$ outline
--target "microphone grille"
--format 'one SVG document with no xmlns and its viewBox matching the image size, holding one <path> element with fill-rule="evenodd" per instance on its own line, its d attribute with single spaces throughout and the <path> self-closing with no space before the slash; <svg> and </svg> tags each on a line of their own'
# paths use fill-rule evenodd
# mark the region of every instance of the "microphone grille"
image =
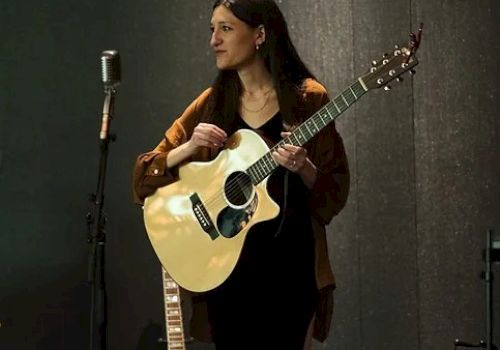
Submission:
<svg viewBox="0 0 500 350">
<path fill-rule="evenodd" d="M 107 50 L 102 52 L 101 59 L 102 81 L 105 86 L 109 86 L 113 87 L 118 85 L 121 79 L 120 58 L 119 53 L 115 50 Z"/>
</svg>

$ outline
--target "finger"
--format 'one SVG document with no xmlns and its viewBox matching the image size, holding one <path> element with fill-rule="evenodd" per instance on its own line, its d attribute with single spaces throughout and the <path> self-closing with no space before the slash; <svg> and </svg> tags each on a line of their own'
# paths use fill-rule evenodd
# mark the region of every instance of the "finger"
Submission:
<svg viewBox="0 0 500 350">
<path fill-rule="evenodd" d="M 295 127 L 294 125 L 287 124 L 286 122 L 282 122 L 284 123 L 282 124 L 285 131 L 286 130 L 288 132 L 292 131 L 296 128 Z"/>
<path fill-rule="evenodd" d="M 292 157 L 290 157 L 290 153 L 287 152 L 283 150 L 279 151 L 279 149 L 278 149 L 272 153 L 273 157 L 279 165 L 280 165 L 293 172 L 295 172 L 299 169 L 300 165 L 298 161 L 297 161 Z"/>
<path fill-rule="evenodd" d="M 223 145 L 226 140 L 226 138 L 224 138 L 210 130 L 209 130 L 201 128 L 200 129 L 196 131 L 196 137 L 202 140 L 215 144 L 219 146 Z"/>
<path fill-rule="evenodd" d="M 272 154 L 273 157 L 279 165 L 286 167 L 287 166 L 288 158 L 284 156 L 279 153 L 277 152 L 279 151 L 276 151 L 272 152 Z"/>
<path fill-rule="evenodd" d="M 195 143 L 201 146 L 215 147 L 219 147 L 223 146 L 223 141 L 222 141 L 217 137 L 213 137 L 211 134 L 202 132 L 197 132 L 193 135 L 194 137 Z"/>
<path fill-rule="evenodd" d="M 200 127 L 205 131 L 217 137 L 219 137 L 224 140 L 227 139 L 227 135 L 225 131 L 217 126 L 213 124 L 203 123 L 199 123 Z"/>
<path fill-rule="evenodd" d="M 297 146 L 287 144 L 283 144 L 282 147 L 286 150 L 294 155 L 299 156 L 303 156 L 307 155 L 307 151 L 305 148 Z"/>
<path fill-rule="evenodd" d="M 282 138 L 285 138 L 291 135 L 291 132 L 286 131 L 282 131 L 280 134 Z"/>
<path fill-rule="evenodd" d="M 283 147 L 278 147 L 276 150 L 276 151 L 279 155 L 287 160 L 292 160 L 293 155 L 292 152 L 291 152 Z"/>
</svg>

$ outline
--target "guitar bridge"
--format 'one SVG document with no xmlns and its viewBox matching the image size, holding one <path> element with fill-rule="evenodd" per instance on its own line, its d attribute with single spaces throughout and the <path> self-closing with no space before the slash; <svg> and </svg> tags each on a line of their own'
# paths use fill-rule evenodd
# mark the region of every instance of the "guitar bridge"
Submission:
<svg viewBox="0 0 500 350">
<path fill-rule="evenodd" d="M 205 232 L 210 236 L 212 240 L 215 240 L 219 235 L 204 205 L 197 194 L 195 192 L 190 198 L 192 205 L 193 212 L 204 232 Z"/>
</svg>

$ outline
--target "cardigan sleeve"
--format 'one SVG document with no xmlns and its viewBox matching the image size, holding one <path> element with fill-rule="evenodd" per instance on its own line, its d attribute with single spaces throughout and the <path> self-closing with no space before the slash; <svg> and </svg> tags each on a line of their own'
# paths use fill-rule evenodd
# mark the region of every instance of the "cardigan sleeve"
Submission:
<svg viewBox="0 0 500 350">
<path fill-rule="evenodd" d="M 145 198 L 149 196 L 155 192 L 157 188 L 162 187 L 175 181 L 178 179 L 178 166 L 168 169 L 166 160 L 169 152 L 189 140 L 193 130 L 200 121 L 201 114 L 207 102 L 211 89 L 207 89 L 190 104 L 180 117 L 179 116 L 166 131 L 162 140 L 154 149 L 138 156 L 135 162 L 133 172 L 133 196 L 135 204 L 143 204 Z"/>
<path fill-rule="evenodd" d="M 311 147 L 311 160 L 315 165 L 317 169 L 316 179 L 310 192 L 309 205 L 312 214 L 318 221 L 324 225 L 328 225 L 335 215 L 336 215 L 342 210 L 346 203 L 349 191 L 350 183 L 350 179 L 348 163 L 343 141 L 335 126 L 334 120 L 328 125 L 317 135 L 316 139 Z M 306 84 L 304 97 L 309 105 L 312 114 L 320 109 L 330 101 L 327 92 L 323 86 L 316 82 Z"/>
</svg>

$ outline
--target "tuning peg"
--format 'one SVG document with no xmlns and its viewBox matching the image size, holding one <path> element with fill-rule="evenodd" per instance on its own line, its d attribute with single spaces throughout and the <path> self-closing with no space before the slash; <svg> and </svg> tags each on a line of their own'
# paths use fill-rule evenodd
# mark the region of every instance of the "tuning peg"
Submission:
<svg viewBox="0 0 500 350">
<path fill-rule="evenodd" d="M 397 51 L 399 49 L 399 45 L 397 44 L 395 44 L 394 47 Z"/>
<path fill-rule="evenodd" d="M 374 66 L 374 68 L 377 64 L 377 61 L 373 60 L 372 62 L 372 66 Z"/>
<path fill-rule="evenodd" d="M 396 80 L 398 82 L 402 82 L 403 80 L 403 78 L 399 77 L 397 77 Z"/>
<path fill-rule="evenodd" d="M 388 85 L 384 86 L 384 88 L 385 91 L 390 91 L 391 89 L 392 88 Z"/>
<path fill-rule="evenodd" d="M 411 69 L 410 72 L 411 75 L 415 75 L 416 73 L 417 72 L 413 69 Z"/>
</svg>

